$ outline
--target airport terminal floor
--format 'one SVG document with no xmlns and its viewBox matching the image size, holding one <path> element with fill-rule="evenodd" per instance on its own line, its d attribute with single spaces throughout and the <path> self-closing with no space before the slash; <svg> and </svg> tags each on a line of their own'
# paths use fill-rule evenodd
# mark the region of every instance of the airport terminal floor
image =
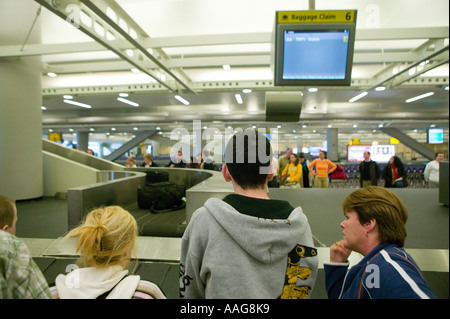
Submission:
<svg viewBox="0 0 450 319">
<path fill-rule="evenodd" d="M 409 216 L 407 227 L 408 234 L 405 245 L 406 250 L 411 254 L 421 268 L 430 286 L 438 297 L 444 299 L 449 299 L 449 207 L 438 202 L 438 189 L 416 189 L 407 188 L 394 190 L 404 202 L 408 210 Z M 131 270 L 143 278 L 158 284 L 169 299 L 178 299 L 178 286 L 181 237 L 186 225 L 184 209 L 159 215 L 152 214 L 135 206 L 127 207 L 137 220 L 139 231 L 138 249 L 136 262 L 130 264 Z M 43 197 L 36 200 L 18 201 L 17 206 L 18 211 L 17 236 L 24 239 L 30 249 L 35 260 L 49 283 L 53 283 L 57 275 L 66 272 L 67 265 L 74 264 L 77 257 L 73 241 L 63 241 L 62 238 L 67 231 L 67 200 L 53 197 Z M 309 220 L 320 259 L 318 277 L 311 298 L 320 299 L 327 299 L 324 283 L 323 262 L 328 260 L 329 247 L 342 236 L 339 224 L 344 218 L 341 207 L 341 201 L 356 188 L 342 188 L 312 189 L 269 189 L 270 198 L 277 199 L 284 198 L 294 206 L 301 206 Z M 362 257 L 352 253 L 350 263 L 357 263 Z"/>
</svg>

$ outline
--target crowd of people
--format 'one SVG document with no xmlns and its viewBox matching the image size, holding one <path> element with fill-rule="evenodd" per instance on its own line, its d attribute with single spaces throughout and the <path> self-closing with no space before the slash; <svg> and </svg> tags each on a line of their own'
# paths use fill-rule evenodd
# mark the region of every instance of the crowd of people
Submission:
<svg viewBox="0 0 450 319">
<path fill-rule="evenodd" d="M 277 159 L 274 155 L 272 159 L 272 169 L 274 172 L 274 176 L 272 180 L 268 181 L 268 188 L 328 188 L 333 177 L 333 172 L 342 174 L 339 179 L 345 180 L 347 177 L 342 167 L 327 159 L 327 155 L 325 151 L 320 151 L 318 157 L 312 161 L 306 158 L 304 153 L 295 154 L 291 148 L 287 148 L 286 152 Z M 392 156 L 381 171 L 379 164 L 371 159 L 371 153 L 367 151 L 363 153 L 364 159 L 358 166 L 360 187 L 377 186 L 380 179 L 384 181 L 384 187 L 389 188 L 403 188 L 408 187 L 408 179 L 406 167 L 398 156 Z M 215 163 L 212 155 L 209 151 L 205 150 L 195 158 L 191 156 L 188 163 L 183 159 L 182 152 L 178 151 L 176 156 L 170 159 L 168 163 L 163 167 L 178 168 L 189 168 L 214 170 L 218 171 L 222 168 Z M 434 160 L 429 162 L 426 166 L 423 175 L 426 187 L 431 188 L 435 188 L 439 187 L 439 164 L 444 158 L 444 153 L 436 152 Z M 153 156 L 148 153 L 144 155 L 144 161 L 139 167 L 160 167 L 153 160 Z M 127 160 L 125 167 L 138 167 L 134 158 L 130 156 Z"/>
<path fill-rule="evenodd" d="M 191 156 L 188 163 L 186 163 L 183 157 L 182 151 L 177 151 L 177 154 L 173 158 L 171 157 L 168 163 L 162 167 L 177 168 L 191 168 L 198 169 L 215 170 L 219 170 L 219 166 L 215 163 L 211 152 L 205 150 L 195 158 Z M 147 152 L 144 156 L 144 161 L 139 167 L 161 167 L 153 160 L 153 156 Z M 131 156 L 129 156 L 125 165 L 125 167 L 134 168 L 138 166 L 135 159 Z"/>
<path fill-rule="evenodd" d="M 311 162 L 307 159 L 303 153 L 295 154 L 291 148 L 288 148 L 285 154 L 278 159 L 276 172 L 278 180 L 278 184 L 280 188 L 307 188 L 311 187 L 320 188 L 328 188 L 329 184 L 329 175 L 336 170 L 337 166 L 336 164 L 326 158 L 326 152 L 322 151 L 319 152 L 319 157 Z M 268 185 L 271 187 L 276 187 L 278 186 Z"/>
<path fill-rule="evenodd" d="M 233 185 L 234 193 L 222 198 L 210 198 L 193 215 L 182 237 L 180 264 L 180 298 L 263 298 L 308 299 L 316 283 L 319 262 L 318 251 L 314 246 L 313 232 L 301 207 L 293 207 L 287 201 L 270 199 L 268 195 L 268 183 L 279 173 L 281 186 L 300 188 L 311 186 L 311 175 L 315 176 L 314 187 L 327 187 L 328 173 L 336 169 L 336 164 L 326 159 L 326 154 L 322 151 L 319 158 L 309 163 L 302 154 L 298 156 L 288 149 L 285 155 L 279 158 L 277 167 L 272 166 L 272 150 L 268 138 L 254 130 L 257 138 L 249 138 L 251 131 L 233 135 L 226 147 L 226 158 L 222 170 L 223 179 Z M 361 187 L 343 199 L 342 207 L 344 218 L 340 226 L 343 230 L 343 237 L 330 247 L 329 262 L 324 263 L 326 290 L 329 298 L 350 299 L 431 299 L 436 298 L 415 261 L 404 249 L 408 212 L 399 197 L 388 189 L 406 181 L 404 166 L 394 155 L 382 173 L 367 151 L 361 164 Z M 80 255 L 76 268 L 69 273 L 57 276 L 54 284 L 49 286 L 23 241 L 15 236 L 17 209 L 14 200 L 0 195 L 0 298 L 107 299 L 164 299 L 165 295 L 156 284 L 129 273 L 129 266 L 137 248 L 137 222 L 129 212 L 118 206 L 110 206 L 94 209 L 87 214 L 82 223 L 67 234 L 65 238 L 77 237 L 76 250 Z M 348 258 L 353 251 L 364 256 L 360 262 L 349 269 Z M 389 182 L 385 187 L 373 186 L 381 175 Z M 433 164 L 427 171 L 430 184 L 435 175 Z M 144 166 L 154 165 L 151 156 L 146 155 Z M 240 150 L 245 150 L 243 161 L 235 161 Z M 202 163 L 210 162 L 208 153 L 204 153 Z M 436 155 L 436 162 L 441 161 L 441 155 Z"/>
</svg>

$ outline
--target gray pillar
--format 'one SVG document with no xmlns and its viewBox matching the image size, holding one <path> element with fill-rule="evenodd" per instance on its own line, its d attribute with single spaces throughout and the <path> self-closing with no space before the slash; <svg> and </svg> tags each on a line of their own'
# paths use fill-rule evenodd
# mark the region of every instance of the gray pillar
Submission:
<svg viewBox="0 0 450 319">
<path fill-rule="evenodd" d="M 338 151 L 338 129 L 336 128 L 327 128 L 327 158 L 331 161 L 337 161 L 339 160 Z"/>
<path fill-rule="evenodd" d="M 303 142 L 303 138 L 301 137 L 297 137 L 296 140 L 297 154 L 303 153 L 302 152 Z"/>
<path fill-rule="evenodd" d="M 153 156 L 159 156 L 160 154 L 160 143 L 156 141 L 152 141 L 151 143 L 152 147 Z"/>
<path fill-rule="evenodd" d="M 80 151 L 87 151 L 88 149 L 89 136 L 89 132 L 77 132 L 77 146 Z"/>
<path fill-rule="evenodd" d="M 16 200 L 32 199 L 43 196 L 43 166 L 42 143 L 42 112 L 41 107 L 42 103 L 41 88 L 41 57 L 13 57 L 0 59 L 0 194 L 7 196 Z M 37 10 L 39 6 L 34 2 L 26 0 L 1 0 L 0 5 L 0 45 L 22 45 L 25 41 L 35 19 Z M 40 43 L 40 24 L 38 18 L 26 43 Z"/>
</svg>

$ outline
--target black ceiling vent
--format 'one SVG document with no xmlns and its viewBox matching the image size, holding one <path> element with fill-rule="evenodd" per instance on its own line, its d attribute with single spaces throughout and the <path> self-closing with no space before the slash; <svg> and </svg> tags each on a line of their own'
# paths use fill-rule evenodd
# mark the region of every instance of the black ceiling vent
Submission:
<svg viewBox="0 0 450 319">
<path fill-rule="evenodd" d="M 265 98 L 266 110 L 266 117 L 265 121 L 270 122 L 297 122 L 300 120 L 300 116 L 302 104 L 302 94 L 299 92 L 266 92 Z"/>
</svg>

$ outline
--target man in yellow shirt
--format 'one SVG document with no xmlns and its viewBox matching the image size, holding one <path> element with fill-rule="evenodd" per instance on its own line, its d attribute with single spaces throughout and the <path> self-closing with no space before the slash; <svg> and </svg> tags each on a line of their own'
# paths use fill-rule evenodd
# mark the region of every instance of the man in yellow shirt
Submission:
<svg viewBox="0 0 450 319">
<path fill-rule="evenodd" d="M 311 173 L 315 176 L 314 185 L 315 188 L 328 188 L 329 182 L 328 174 L 334 171 L 338 166 L 326 158 L 324 150 L 319 152 L 319 158 L 314 160 L 308 167 Z M 315 171 L 312 170 L 315 166 Z M 330 165 L 331 169 L 329 170 Z"/>
</svg>

